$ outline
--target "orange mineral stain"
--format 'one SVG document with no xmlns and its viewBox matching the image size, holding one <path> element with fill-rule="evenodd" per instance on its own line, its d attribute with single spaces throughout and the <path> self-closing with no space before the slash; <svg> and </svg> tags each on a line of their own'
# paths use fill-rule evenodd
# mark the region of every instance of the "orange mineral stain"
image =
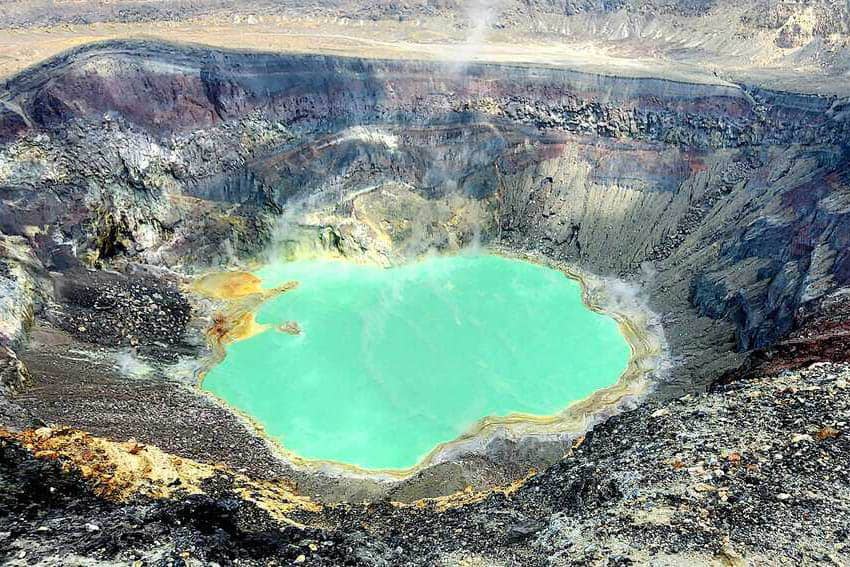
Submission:
<svg viewBox="0 0 850 567">
<path fill-rule="evenodd" d="M 194 290 L 206 296 L 217 299 L 232 300 L 255 294 L 259 294 L 264 292 L 261 286 L 261 279 L 250 272 L 234 271 L 236 272 L 221 272 L 204 275 L 193 282 Z"/>
<path fill-rule="evenodd" d="M 275 288 L 269 289 L 262 288 L 262 280 L 251 272 L 237 271 L 212 273 L 200 277 L 192 282 L 191 289 L 200 295 L 225 302 L 224 309 L 213 314 L 212 323 L 207 332 L 211 342 L 218 346 L 252 337 L 267 330 L 270 326 L 257 323 L 255 316 L 256 311 L 266 300 L 298 287 L 298 281 L 288 281 Z M 279 330 L 292 334 L 300 334 L 300 329 L 296 322 L 289 322 Z"/>
</svg>

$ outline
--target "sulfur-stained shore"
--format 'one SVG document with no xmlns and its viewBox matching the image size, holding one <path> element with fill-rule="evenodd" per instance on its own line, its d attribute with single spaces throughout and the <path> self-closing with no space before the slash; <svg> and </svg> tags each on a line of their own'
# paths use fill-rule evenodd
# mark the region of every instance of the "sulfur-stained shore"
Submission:
<svg viewBox="0 0 850 567">
<path fill-rule="evenodd" d="M 618 383 L 552 417 L 512 416 L 506 419 L 486 419 L 461 439 L 436 448 L 420 465 L 408 471 L 367 472 L 341 464 L 307 462 L 264 437 L 260 425 L 198 387 L 199 377 L 222 357 L 225 343 L 264 331 L 253 322 L 253 311 L 264 301 L 297 285 L 292 281 L 276 289 L 262 290 L 259 280 L 245 272 L 234 271 L 189 279 L 165 272 L 135 278 L 99 272 L 73 272 L 63 275 L 61 302 L 31 331 L 29 343 L 19 354 L 28 371 L 27 383 L 9 397 L 9 424 L 18 429 L 40 424 L 69 427 L 118 440 L 135 439 L 187 458 L 225 465 L 258 477 L 292 483 L 299 492 L 323 502 L 373 501 L 385 498 L 402 501 L 442 496 L 466 489 L 487 490 L 509 484 L 560 459 L 575 438 L 606 417 L 638 402 L 661 377 L 665 356 L 660 328 L 649 328 L 649 315 L 633 294 L 618 304 L 613 315 L 632 330 L 641 316 L 639 332 L 627 335 L 634 349 L 630 367 Z M 572 272 L 570 277 L 582 277 L 586 301 L 597 308 L 604 304 L 604 283 Z M 177 328 L 160 327 L 163 314 L 181 323 Z"/>
<path fill-rule="evenodd" d="M 574 439 L 605 418 L 635 405 L 663 381 L 670 363 L 662 328 L 637 291 L 623 282 L 592 276 L 572 266 L 550 261 L 537 255 L 518 254 L 506 248 L 496 247 L 490 250 L 479 250 L 471 253 L 494 253 L 548 265 L 581 283 L 584 302 L 592 309 L 602 312 L 616 319 L 631 349 L 628 366 L 615 385 L 604 388 L 550 416 L 514 414 L 503 417 L 484 417 L 457 439 L 438 445 L 413 468 L 402 470 L 369 471 L 345 463 L 306 460 L 288 450 L 273 439 L 267 439 L 286 464 L 306 474 L 316 473 L 334 478 L 340 483 L 371 481 L 390 494 L 399 483 L 435 466 L 448 463 L 469 462 L 470 476 L 499 479 L 501 483 L 526 471 L 542 469 L 562 456 Z M 263 302 L 296 286 L 298 282 L 289 282 L 275 289 L 263 289 L 258 278 L 249 272 L 232 271 L 207 274 L 193 281 L 190 290 L 217 301 L 211 311 L 212 326 L 206 331 L 212 353 L 208 360 L 199 362 L 201 376 L 224 356 L 225 344 L 235 340 L 243 340 L 267 329 L 254 322 L 254 314 Z M 453 481 L 435 479 L 417 497 L 448 495 L 439 486 L 441 481 L 457 487 Z M 222 400 L 222 404 L 238 415 L 263 437 L 263 427 Z M 416 488 L 406 488 L 406 494 L 416 495 Z M 369 262 L 364 258 L 353 258 L 348 261 Z M 290 332 L 298 333 L 296 321 Z"/>
</svg>

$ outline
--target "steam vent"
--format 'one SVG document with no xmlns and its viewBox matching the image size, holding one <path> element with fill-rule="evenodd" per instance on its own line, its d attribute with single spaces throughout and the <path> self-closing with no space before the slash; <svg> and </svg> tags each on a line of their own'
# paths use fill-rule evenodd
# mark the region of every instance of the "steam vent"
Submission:
<svg viewBox="0 0 850 567">
<path fill-rule="evenodd" d="M 14 566 L 419 566 L 850 565 L 850 5 L 842 0 L 200 0 L 172 2 L 153 0 L 10 0 L 0 9 L 0 564 Z"/>
</svg>

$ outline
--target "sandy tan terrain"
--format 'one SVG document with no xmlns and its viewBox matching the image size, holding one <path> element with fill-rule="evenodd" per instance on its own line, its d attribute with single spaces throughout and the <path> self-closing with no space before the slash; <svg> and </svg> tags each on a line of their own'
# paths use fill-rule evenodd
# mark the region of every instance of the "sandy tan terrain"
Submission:
<svg viewBox="0 0 850 567">
<path fill-rule="evenodd" d="M 784 90 L 850 95 L 850 84 L 843 66 L 848 64 L 846 34 L 832 34 L 789 49 L 776 46 L 780 31 L 743 25 L 741 11 L 732 9 L 697 17 L 675 16 L 657 17 L 619 12 L 506 20 L 511 25 L 480 24 L 462 15 L 433 16 L 410 19 L 359 19 L 347 16 L 327 15 L 252 14 L 247 10 L 243 13 L 213 13 L 183 19 L 121 22 L 57 23 L 48 26 L 0 27 L 0 76 L 7 76 L 64 50 L 89 42 L 119 38 L 153 38 L 239 49 L 360 56 L 374 58 L 432 59 L 557 66 L 600 73 L 630 76 L 655 76 L 695 82 L 747 82 Z"/>
</svg>

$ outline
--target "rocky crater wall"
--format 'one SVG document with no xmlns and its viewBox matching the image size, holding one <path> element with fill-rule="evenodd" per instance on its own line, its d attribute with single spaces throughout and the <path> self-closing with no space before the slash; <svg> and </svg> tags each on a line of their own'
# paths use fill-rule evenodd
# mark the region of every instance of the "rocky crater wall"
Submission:
<svg viewBox="0 0 850 567">
<path fill-rule="evenodd" d="M 279 235 L 282 220 L 322 235 L 323 244 L 363 254 L 384 241 L 407 256 L 431 247 L 449 249 L 480 241 L 538 252 L 600 274 L 634 280 L 665 321 L 678 370 L 666 388 L 672 392 L 703 386 L 723 371 L 742 363 L 747 352 L 768 347 L 802 325 L 801 312 L 817 311 L 846 286 L 850 275 L 847 142 L 850 126 L 845 99 L 766 91 L 755 86 L 687 83 L 655 78 L 605 76 L 551 68 L 244 53 L 146 42 L 111 42 L 79 48 L 6 80 L 1 96 L 0 229 L 28 239 L 46 269 L 60 272 L 78 265 L 107 266 L 129 261 L 161 265 L 184 271 L 231 265 L 258 253 Z M 305 224 L 299 215 L 322 212 Z"/>
</svg>

